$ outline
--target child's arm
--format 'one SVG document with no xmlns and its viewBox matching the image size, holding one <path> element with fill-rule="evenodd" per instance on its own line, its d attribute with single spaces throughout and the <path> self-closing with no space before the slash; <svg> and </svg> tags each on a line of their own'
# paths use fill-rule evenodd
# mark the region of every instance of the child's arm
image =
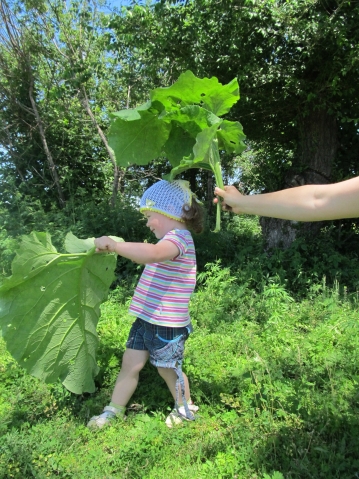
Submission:
<svg viewBox="0 0 359 479">
<path fill-rule="evenodd" d="M 97 252 L 114 252 L 137 263 L 142 264 L 157 263 L 172 259 L 178 256 L 180 252 L 177 246 L 170 241 L 165 240 L 155 244 L 124 242 L 117 242 L 106 236 L 103 236 L 94 240 Z"/>
<path fill-rule="evenodd" d="M 306 185 L 265 194 L 243 196 L 234 186 L 226 186 L 224 190 L 215 187 L 215 194 L 223 198 L 223 209 L 240 214 L 253 214 L 284 219 L 302 221 L 316 221 L 355 217 L 359 217 L 359 177 L 333 184 L 325 185 Z"/>
</svg>

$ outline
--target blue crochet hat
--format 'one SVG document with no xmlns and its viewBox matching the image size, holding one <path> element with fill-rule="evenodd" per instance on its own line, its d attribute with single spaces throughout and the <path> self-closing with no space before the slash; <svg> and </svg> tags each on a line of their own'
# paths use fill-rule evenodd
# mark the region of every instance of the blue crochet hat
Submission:
<svg viewBox="0 0 359 479">
<path fill-rule="evenodd" d="M 182 209 L 185 204 L 191 205 L 193 193 L 191 191 L 189 187 L 189 182 L 184 180 L 176 180 L 169 182 L 165 180 L 161 180 L 153 185 L 144 192 L 140 202 L 140 212 L 149 211 L 154 211 L 181 222 L 184 222 L 182 218 L 183 213 Z"/>
</svg>

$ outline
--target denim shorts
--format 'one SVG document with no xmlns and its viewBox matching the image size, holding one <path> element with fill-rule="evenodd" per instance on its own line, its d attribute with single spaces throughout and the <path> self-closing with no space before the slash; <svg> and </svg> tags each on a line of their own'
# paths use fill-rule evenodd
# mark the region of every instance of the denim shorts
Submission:
<svg viewBox="0 0 359 479">
<path fill-rule="evenodd" d="M 141 350 L 146 350 L 150 352 L 150 363 L 157 367 L 173 368 L 182 364 L 184 351 L 184 345 L 192 329 L 191 325 L 184 327 L 174 328 L 163 326 L 159 326 L 137 318 L 131 328 L 127 342 L 126 347 L 130 349 Z"/>
</svg>

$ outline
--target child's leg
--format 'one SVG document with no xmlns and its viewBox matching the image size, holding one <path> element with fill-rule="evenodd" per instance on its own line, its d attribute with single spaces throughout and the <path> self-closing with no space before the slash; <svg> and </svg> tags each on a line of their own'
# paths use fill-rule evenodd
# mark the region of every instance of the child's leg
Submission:
<svg viewBox="0 0 359 479">
<path fill-rule="evenodd" d="M 185 397 L 187 404 L 188 409 L 184 406 L 183 401 L 181 386 L 179 386 L 179 393 L 177 398 L 176 395 L 176 383 L 178 378 L 176 372 L 171 368 L 158 368 L 158 372 L 165 381 L 172 395 L 177 406 L 167 417 L 165 422 L 167 426 L 171 428 L 175 425 L 181 424 L 184 419 L 189 420 L 188 414 L 192 415 L 192 419 L 194 419 L 194 414 L 199 410 L 198 406 L 194 405 L 190 397 L 190 392 L 188 379 L 186 375 L 182 372 L 185 388 Z"/>
<path fill-rule="evenodd" d="M 173 328 L 173 327 L 158 326 L 155 334 L 153 344 L 148 348 L 150 352 L 150 363 L 157 367 L 159 373 L 166 383 L 175 401 L 175 407 L 166 420 L 166 424 L 171 427 L 175 424 L 181 423 L 182 419 L 187 420 L 192 420 L 196 419 L 193 413 L 198 411 L 198 407 L 193 404 L 190 397 L 190 390 L 187 376 L 182 371 L 182 366 L 185 342 L 189 335 L 190 327 Z M 176 392 L 176 386 L 179 388 Z"/>
<path fill-rule="evenodd" d="M 160 375 L 165 381 L 176 403 L 176 387 L 177 375 L 175 371 L 171 368 L 161 368 L 157 368 Z M 183 376 L 185 385 L 185 396 L 187 403 L 190 399 L 190 391 L 188 379 L 186 375 L 182 372 Z M 179 389 L 178 402 L 179 405 L 183 404 L 182 397 L 182 391 Z"/>
<path fill-rule="evenodd" d="M 111 402 L 119 406 L 126 406 L 137 386 L 139 377 L 139 373 L 143 368 L 146 363 L 149 356 L 148 351 L 144 350 L 126 349 L 123 356 L 121 369 L 116 381 L 115 387 L 112 395 Z"/>
<path fill-rule="evenodd" d="M 138 384 L 139 373 L 144 366 L 148 358 L 149 354 L 147 350 L 142 350 L 126 349 L 123 357 L 121 369 L 117 379 L 115 387 L 112 395 L 112 399 L 110 405 L 105 407 L 102 413 L 98 416 L 93 416 L 88 423 L 88 427 L 95 428 L 101 428 L 112 421 L 116 417 L 124 417 L 125 411 L 125 407 L 130 399 Z"/>
</svg>

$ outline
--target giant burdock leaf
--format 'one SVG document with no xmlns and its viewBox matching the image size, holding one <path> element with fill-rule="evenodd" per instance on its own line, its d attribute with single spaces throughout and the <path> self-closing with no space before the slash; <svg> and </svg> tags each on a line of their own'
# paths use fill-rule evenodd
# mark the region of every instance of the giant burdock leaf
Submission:
<svg viewBox="0 0 359 479">
<path fill-rule="evenodd" d="M 213 140 L 217 133 L 218 126 L 215 124 L 210 127 L 203 130 L 197 135 L 195 145 L 194 145 L 192 154 L 188 157 L 184 157 L 177 166 L 173 167 L 170 173 L 165 178 L 169 181 L 171 181 L 180 173 L 190 168 L 198 167 L 207 169 L 215 172 L 216 165 L 212 154 L 213 150 Z M 217 176 L 217 181 L 222 181 L 217 185 L 223 188 L 223 181 L 221 177 L 220 169 Z"/>
<path fill-rule="evenodd" d="M 48 233 L 35 232 L 23 237 L 12 266 L 12 276 L 4 280 L 0 285 L 0 323 L 3 337 L 10 353 L 27 372 L 49 383 L 60 379 L 66 388 L 75 393 L 94 392 L 94 378 L 98 371 L 96 360 L 96 351 L 98 344 L 96 328 L 100 314 L 100 304 L 106 299 L 110 285 L 113 280 L 116 258 L 115 254 L 96 254 L 92 237 L 83 241 L 70 233 L 66 236 L 65 245 L 68 254 L 62 254 L 56 251 Z"/>
<path fill-rule="evenodd" d="M 164 146 L 164 150 L 167 158 L 173 167 L 178 166 L 182 159 L 191 155 L 193 151 L 193 147 L 196 141 L 187 131 L 175 124 L 172 128 L 170 134 L 166 143 Z"/>
<path fill-rule="evenodd" d="M 224 120 L 221 125 L 220 129 L 219 129 L 217 134 L 219 142 L 219 146 L 224 148 L 228 154 L 232 153 L 239 154 L 245 150 L 246 146 L 243 141 L 245 138 L 245 136 L 242 129 L 242 125 L 238 122 L 233 122 Z"/>
<path fill-rule="evenodd" d="M 213 125 L 217 125 L 217 129 L 223 120 L 207 110 L 196 106 L 189 106 L 173 111 L 162 119 L 166 122 L 171 121 L 173 126 L 167 141 L 163 148 L 167 158 L 173 167 L 178 166 L 183 159 L 190 157 L 198 135 L 204 130 Z"/>
<path fill-rule="evenodd" d="M 161 87 L 154 89 L 151 93 L 151 102 L 158 101 L 169 111 L 180 103 L 181 106 L 195 104 L 199 105 L 218 116 L 226 114 L 230 109 L 239 99 L 239 86 L 236 78 L 226 85 L 222 85 L 216 77 L 199 79 L 190 71 L 186 71 L 179 76 L 178 81 L 168 87 Z"/>
<path fill-rule="evenodd" d="M 145 165 L 156 158 L 161 155 L 163 145 L 167 139 L 171 128 L 171 125 L 158 119 L 158 112 L 152 112 L 139 108 L 135 110 L 126 110 L 123 112 L 117 112 L 112 114 L 113 120 L 111 124 L 108 137 L 109 143 L 115 154 L 117 163 L 121 166 L 126 167 L 132 164 Z"/>
<path fill-rule="evenodd" d="M 223 120 L 218 117 L 209 111 L 196 105 L 192 105 L 170 111 L 167 115 L 162 114 L 161 119 L 165 122 L 175 122 L 176 124 L 180 124 L 183 129 L 188 132 L 191 136 L 195 138 L 199 132 L 208 127 L 215 124 L 220 125 Z"/>
<path fill-rule="evenodd" d="M 240 98 L 238 81 L 235 79 L 223 86 L 216 77 L 199 79 L 189 70 L 180 75 L 177 81 L 170 86 L 156 88 L 150 92 L 150 101 L 133 109 L 122 110 L 111 114 L 113 120 L 110 127 L 109 144 L 114 152 L 117 164 L 125 167 L 131 164 L 145 165 L 154 159 L 163 156 L 171 163 L 172 171 L 164 177 L 171 181 L 179 174 L 191 168 L 204 168 L 213 172 L 217 186 L 223 188 L 223 182 L 219 152 L 224 150 L 229 154 L 239 154 L 245 149 L 244 136 L 241 123 L 224 120 L 219 116 L 225 115 Z M 217 202 L 216 232 L 220 230 L 220 202 Z"/>
</svg>

